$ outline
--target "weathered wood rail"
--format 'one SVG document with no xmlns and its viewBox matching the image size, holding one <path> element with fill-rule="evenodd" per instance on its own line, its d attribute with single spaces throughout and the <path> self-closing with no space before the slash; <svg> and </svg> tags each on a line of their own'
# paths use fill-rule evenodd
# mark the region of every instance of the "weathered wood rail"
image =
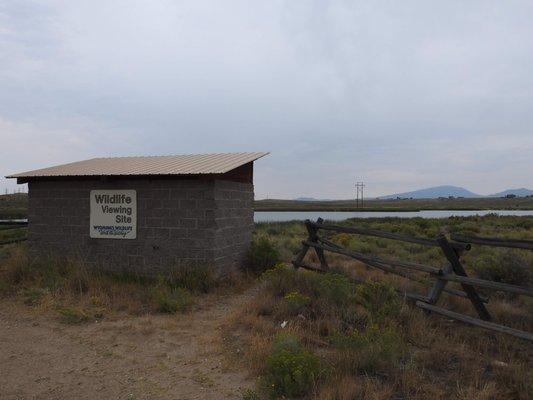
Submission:
<svg viewBox="0 0 533 400">
<path fill-rule="evenodd" d="M 395 233 L 365 228 L 324 224 L 320 217 L 316 222 L 305 220 L 308 235 L 307 240 L 302 241 L 302 248 L 292 263 L 297 268 L 302 268 L 320 272 L 327 272 L 331 269 L 326 258 L 325 252 L 342 255 L 359 261 L 368 266 L 424 284 L 433 282 L 427 295 L 406 292 L 402 292 L 405 297 L 414 300 L 414 304 L 428 312 L 433 312 L 466 323 L 494 331 L 533 341 L 533 333 L 523 331 L 491 322 L 491 316 L 485 305 L 489 300 L 477 292 L 476 288 L 481 288 L 533 297 L 533 288 L 514 285 L 471 277 L 468 276 L 461 259 L 463 253 L 470 250 L 473 245 L 482 245 L 533 250 L 533 241 L 495 238 L 485 238 L 452 234 L 449 240 L 444 234 L 433 239 L 407 236 Z M 439 248 L 447 262 L 445 268 L 404 261 L 386 259 L 356 252 L 345 248 L 319 235 L 320 230 L 327 231 L 377 237 Z M 443 292 L 453 295 L 469 299 L 480 318 L 473 317 L 441 308 L 436 305 Z M 314 249 L 321 266 L 305 264 L 304 259 L 310 249 Z M 458 282 L 463 290 L 446 287 L 449 282 Z M 422 278 L 419 273 L 428 274 L 429 280 Z M 364 279 L 356 277 L 356 282 L 363 282 Z"/>
<path fill-rule="evenodd" d="M 529 240 L 506 239 L 496 238 L 491 238 L 472 236 L 468 236 L 456 234 L 452 234 L 451 239 L 457 242 L 476 244 L 496 247 L 500 247 L 515 248 L 522 249 L 533 250 L 533 241 Z"/>
</svg>

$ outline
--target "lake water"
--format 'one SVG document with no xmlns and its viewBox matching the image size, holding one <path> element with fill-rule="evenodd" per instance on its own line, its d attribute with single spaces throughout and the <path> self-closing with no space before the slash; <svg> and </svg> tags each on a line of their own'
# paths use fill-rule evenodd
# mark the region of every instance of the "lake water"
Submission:
<svg viewBox="0 0 533 400">
<path fill-rule="evenodd" d="M 350 218 L 383 218 L 387 217 L 410 218 L 420 217 L 421 218 L 446 218 L 452 216 L 472 216 L 477 215 L 482 216 L 490 213 L 494 213 L 499 215 L 520 216 L 533 216 L 533 210 L 471 210 L 467 211 L 457 210 L 421 210 L 423 211 L 403 212 L 371 212 L 367 211 L 343 212 L 326 211 L 322 212 L 314 211 L 258 211 L 254 213 L 254 222 L 276 222 L 296 220 L 307 220 L 305 219 L 315 220 L 320 217 L 326 220 L 338 221 Z"/>
<path fill-rule="evenodd" d="M 278 222 L 296 220 L 307 220 L 305 219 L 315 220 L 320 217 L 325 220 L 338 221 L 350 218 L 383 218 L 387 217 L 410 218 L 420 217 L 421 218 L 446 218 L 452 216 L 464 216 L 485 215 L 490 213 L 494 213 L 499 215 L 520 216 L 533 216 L 533 210 L 471 210 L 467 211 L 457 210 L 421 210 L 423 211 L 403 212 L 372 212 L 368 211 L 344 212 L 325 211 L 321 212 L 317 211 L 255 211 L 254 216 L 254 222 Z M 11 221 L 26 222 L 25 218 Z M 6 220 L 0 220 L 1 223 Z"/>
</svg>

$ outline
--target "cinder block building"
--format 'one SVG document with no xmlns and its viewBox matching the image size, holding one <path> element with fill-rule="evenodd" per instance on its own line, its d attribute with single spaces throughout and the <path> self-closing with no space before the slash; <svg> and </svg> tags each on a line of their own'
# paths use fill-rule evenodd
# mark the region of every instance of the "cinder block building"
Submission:
<svg viewBox="0 0 533 400">
<path fill-rule="evenodd" d="M 242 264 L 250 244 L 253 227 L 253 162 L 269 153 L 223 153 L 219 154 L 132 157 L 98 158 L 10 175 L 20 183 L 28 183 L 29 206 L 28 223 L 28 246 L 31 257 L 58 256 L 79 257 L 91 264 L 96 264 L 109 271 L 122 272 L 126 271 L 148 275 L 164 272 L 169 268 L 204 263 L 215 266 L 221 273 Z"/>
</svg>

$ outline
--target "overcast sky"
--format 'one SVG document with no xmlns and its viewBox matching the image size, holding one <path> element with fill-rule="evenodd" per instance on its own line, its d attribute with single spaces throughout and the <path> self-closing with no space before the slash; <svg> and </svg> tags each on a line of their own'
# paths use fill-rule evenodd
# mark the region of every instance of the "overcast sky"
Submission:
<svg viewBox="0 0 533 400">
<path fill-rule="evenodd" d="M 0 0 L 0 175 L 100 156 L 150 155 L 242 151 L 271 151 L 271 155 L 258 161 L 255 170 L 256 198 L 288 198 L 308 196 L 323 198 L 352 198 L 355 181 L 364 180 L 369 195 L 379 195 L 444 184 L 460 185 L 484 194 L 512 187 L 533 187 L 533 1 L 161 1 L 50 1 Z M 1 178 L 0 190 L 14 189 L 15 183 Z"/>
</svg>

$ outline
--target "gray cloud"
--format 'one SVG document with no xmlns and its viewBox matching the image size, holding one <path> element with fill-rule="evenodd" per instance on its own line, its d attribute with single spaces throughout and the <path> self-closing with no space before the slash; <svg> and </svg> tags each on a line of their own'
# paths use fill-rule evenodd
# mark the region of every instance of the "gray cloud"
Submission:
<svg viewBox="0 0 533 400">
<path fill-rule="evenodd" d="M 134 1 L 50 2 L 6 1 L 0 3 L 0 175 L 94 156 L 259 150 L 269 150 L 273 154 L 257 163 L 256 190 L 258 197 L 291 197 L 303 195 L 338 198 L 351 196 L 354 180 L 366 180 L 369 193 L 375 195 L 439 184 L 459 184 L 484 194 L 513 186 L 533 186 L 533 115 L 533 41 L 533 3 L 517 1 L 425 2 L 353 1 L 261 2 L 237 1 Z M 14 184 L 0 179 L 0 187 Z"/>
</svg>

